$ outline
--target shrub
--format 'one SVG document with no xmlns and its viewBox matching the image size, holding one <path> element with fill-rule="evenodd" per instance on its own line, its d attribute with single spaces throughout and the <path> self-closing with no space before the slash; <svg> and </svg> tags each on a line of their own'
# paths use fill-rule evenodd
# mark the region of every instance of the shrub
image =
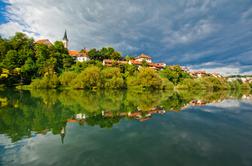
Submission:
<svg viewBox="0 0 252 166">
<path fill-rule="evenodd" d="M 161 89 L 166 90 L 173 90 L 174 88 L 174 86 L 172 82 L 165 78 L 162 78 L 162 82 Z"/>
<path fill-rule="evenodd" d="M 59 79 L 61 84 L 61 85 L 65 86 L 69 86 L 72 81 L 73 80 L 77 77 L 77 73 L 71 71 L 67 71 L 65 72 L 61 75 Z"/>
<path fill-rule="evenodd" d="M 243 90 L 249 90 L 250 88 L 250 87 L 249 83 L 242 83 L 241 88 Z"/>
<path fill-rule="evenodd" d="M 150 89 L 161 89 L 162 87 L 162 80 L 158 74 L 157 74 L 155 70 L 148 68 L 141 68 L 140 71 L 133 76 L 129 76 L 127 79 L 127 87 L 130 88 Z"/>
<path fill-rule="evenodd" d="M 51 74 L 53 75 L 48 76 L 50 75 L 46 75 L 41 79 L 34 79 L 31 84 L 30 83 L 31 88 L 36 89 L 54 89 L 58 87 L 59 83 L 59 82 L 58 78 L 56 74 Z"/>
<path fill-rule="evenodd" d="M 106 68 L 101 72 L 102 78 L 103 87 L 107 89 L 120 89 L 124 87 L 124 81 L 121 73 L 120 72 L 120 68 L 116 68 L 114 67 L 112 68 Z"/>
<path fill-rule="evenodd" d="M 98 67 L 94 66 L 90 67 L 88 67 L 84 70 L 71 82 L 71 86 L 74 88 L 79 89 L 86 89 L 101 88 L 101 76 L 100 69 Z"/>
<path fill-rule="evenodd" d="M 228 84 L 224 79 L 220 78 L 210 77 L 211 76 L 207 77 L 206 77 L 194 79 L 187 78 L 183 80 L 183 81 L 178 84 L 176 88 L 179 89 L 199 90 L 221 90 L 227 89 L 229 88 Z"/>
</svg>

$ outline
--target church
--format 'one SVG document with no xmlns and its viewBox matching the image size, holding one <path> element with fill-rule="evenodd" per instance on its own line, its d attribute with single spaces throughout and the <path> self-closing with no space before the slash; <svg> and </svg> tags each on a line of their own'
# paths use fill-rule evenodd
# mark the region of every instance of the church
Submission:
<svg viewBox="0 0 252 166">
<path fill-rule="evenodd" d="M 74 50 L 68 50 L 69 55 L 74 58 L 76 62 L 82 62 L 89 61 L 90 59 L 88 55 L 88 49 L 84 48 L 84 49 L 80 51 Z M 35 44 L 43 44 L 49 46 L 49 47 L 53 45 L 50 41 L 51 40 L 45 39 L 40 39 L 36 41 L 35 40 Z M 63 37 L 62 42 L 63 43 L 65 48 L 68 49 L 69 45 L 69 41 L 68 39 L 66 29 Z"/>
<path fill-rule="evenodd" d="M 82 62 L 89 61 L 90 59 L 88 55 L 88 51 L 85 47 L 84 49 L 80 51 L 74 50 L 69 50 L 68 52 L 70 56 L 74 58 L 76 62 Z M 64 45 L 64 47 L 68 49 L 68 43 L 69 41 L 67 36 L 67 32 L 65 30 L 64 36 L 62 40 L 62 41 Z"/>
</svg>

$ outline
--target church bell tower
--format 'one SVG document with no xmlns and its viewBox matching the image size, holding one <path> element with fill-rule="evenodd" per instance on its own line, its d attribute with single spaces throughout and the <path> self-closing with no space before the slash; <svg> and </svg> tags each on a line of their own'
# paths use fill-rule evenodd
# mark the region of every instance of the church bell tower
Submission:
<svg viewBox="0 0 252 166">
<path fill-rule="evenodd" d="M 67 37 L 67 33 L 65 29 L 65 31 L 64 36 L 62 41 L 64 45 L 64 47 L 68 49 L 68 41 L 69 41 Z"/>
</svg>

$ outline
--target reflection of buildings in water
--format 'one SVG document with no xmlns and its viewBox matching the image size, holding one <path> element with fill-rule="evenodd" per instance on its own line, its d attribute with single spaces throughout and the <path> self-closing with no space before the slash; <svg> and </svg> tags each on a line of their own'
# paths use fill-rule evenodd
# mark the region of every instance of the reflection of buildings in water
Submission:
<svg viewBox="0 0 252 166">
<path fill-rule="evenodd" d="M 96 116 L 100 116 L 100 115 L 105 118 L 122 117 L 122 118 L 125 117 L 131 118 L 140 121 L 138 122 L 143 122 L 149 120 L 155 114 L 164 114 L 168 111 L 171 111 L 178 112 L 187 108 L 191 106 L 205 106 L 206 104 L 213 103 L 219 103 L 224 100 L 220 99 L 218 100 L 213 100 L 215 101 L 208 102 L 204 100 L 193 100 L 189 102 L 177 110 L 165 110 L 161 107 L 154 107 L 147 111 L 144 111 L 138 108 L 136 111 L 132 112 L 117 112 L 107 111 L 105 110 L 101 111 L 101 114 L 92 116 L 87 116 L 86 114 L 82 113 L 76 114 L 71 118 L 67 120 L 67 123 L 78 123 L 82 125 L 85 123 L 88 118 L 91 118 Z M 64 139 L 66 132 L 66 131 L 65 127 L 63 127 L 60 134 L 61 134 L 61 138 L 62 144 L 64 143 Z"/>
<path fill-rule="evenodd" d="M 251 94 L 247 95 L 244 94 L 242 97 L 242 99 L 248 100 L 252 100 L 252 95 Z"/>
<path fill-rule="evenodd" d="M 102 117 L 106 118 L 121 117 L 127 117 L 135 119 L 141 121 L 141 122 L 150 119 L 153 114 L 164 114 L 166 111 L 164 109 L 160 108 L 153 108 L 148 111 L 144 111 L 140 110 L 133 112 L 117 112 L 107 111 L 105 110 L 101 111 L 101 113 Z M 77 123 L 84 124 L 86 119 L 89 118 L 86 114 L 80 113 L 75 115 L 74 116 L 74 117 L 67 120 L 68 123 Z M 94 117 L 97 116 L 96 114 Z"/>
<path fill-rule="evenodd" d="M 167 112 L 168 110 L 165 110 L 161 107 L 157 106 L 159 107 L 154 107 L 147 111 L 142 110 L 139 108 L 137 108 L 137 110 L 133 112 L 115 112 L 103 110 L 100 115 L 103 115 L 101 116 L 107 118 L 120 117 L 126 117 L 135 119 L 141 122 L 145 121 L 150 119 L 152 115 L 157 114 L 163 114 Z M 173 111 L 178 112 L 187 108 L 191 106 L 204 106 L 209 103 L 218 103 L 224 100 L 220 99 L 218 100 L 214 100 L 210 102 L 208 102 L 204 100 L 193 100 L 189 102 L 183 106 L 179 109 L 178 110 L 174 110 Z M 83 113 L 78 113 L 80 114 L 75 114 L 74 117 L 67 120 L 68 123 L 75 123 L 84 124 L 87 118 L 89 118 L 90 117 Z M 97 116 L 98 115 L 94 115 L 93 117 Z M 170 111 L 172 111 L 173 110 L 169 110 Z"/>
<path fill-rule="evenodd" d="M 102 117 L 108 118 L 119 117 L 126 117 L 130 118 L 135 119 L 141 122 L 151 119 L 151 116 L 155 114 L 163 114 L 167 112 L 166 110 L 165 110 L 161 107 L 154 107 L 147 111 L 142 110 L 139 108 L 137 108 L 137 110 L 133 112 L 115 112 L 103 110 L 101 113 Z M 208 102 L 204 100 L 192 100 L 183 106 L 179 109 L 177 110 L 172 110 L 178 112 L 187 108 L 191 106 L 204 106 L 209 103 L 210 102 Z M 86 114 L 82 113 L 78 113 L 80 114 L 76 114 L 73 118 L 67 120 L 68 123 L 77 123 L 84 124 L 86 119 L 89 118 Z M 213 101 L 213 103 L 220 102 L 223 100 L 215 100 L 217 101 Z M 94 117 L 96 116 L 98 115 L 94 115 Z M 173 111 L 171 110 L 168 111 Z"/>
<path fill-rule="evenodd" d="M 87 115 L 83 113 L 78 113 L 80 114 L 75 114 L 74 117 L 71 118 L 66 121 L 69 123 L 75 123 L 84 124 L 86 119 L 88 116 Z"/>
<path fill-rule="evenodd" d="M 61 141 L 63 145 L 64 143 L 64 139 L 66 132 L 65 125 L 61 130 L 60 134 L 61 138 Z"/>
<path fill-rule="evenodd" d="M 80 114 L 76 114 L 75 117 L 75 118 L 79 120 L 84 119 L 86 119 L 86 115 L 83 113 L 78 113 Z"/>
<path fill-rule="evenodd" d="M 204 106 L 208 104 L 215 103 L 219 103 L 223 101 L 223 99 L 219 99 L 217 100 L 213 100 L 210 102 L 208 102 L 204 100 L 193 100 L 190 102 L 186 104 L 182 107 L 181 106 L 181 110 L 183 110 L 191 106 Z"/>
<path fill-rule="evenodd" d="M 191 106 L 203 106 L 207 104 L 207 102 L 203 100 L 192 100 L 190 103 Z"/>
</svg>

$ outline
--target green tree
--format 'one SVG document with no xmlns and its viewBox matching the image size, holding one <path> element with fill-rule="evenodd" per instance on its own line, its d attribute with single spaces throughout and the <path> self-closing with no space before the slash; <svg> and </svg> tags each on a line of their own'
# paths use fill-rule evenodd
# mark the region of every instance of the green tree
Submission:
<svg viewBox="0 0 252 166">
<path fill-rule="evenodd" d="M 33 78 L 36 74 L 37 70 L 35 62 L 31 59 L 33 58 L 28 58 L 25 62 L 25 63 L 21 68 L 21 70 L 22 80 L 23 78 L 22 83 L 24 80 L 24 83 L 30 83 L 32 76 Z"/>
<path fill-rule="evenodd" d="M 160 73 L 161 76 L 166 78 L 174 84 L 176 85 L 184 79 L 186 78 L 190 78 L 190 76 L 187 72 L 183 71 L 181 67 L 177 65 L 175 66 L 167 66 L 164 70 L 163 69 Z"/>
<path fill-rule="evenodd" d="M 95 66 L 91 66 L 93 67 L 88 67 L 84 70 L 72 81 L 71 85 L 73 88 L 80 89 L 88 89 L 101 88 L 101 79 L 100 68 L 99 68 Z"/>
<path fill-rule="evenodd" d="M 114 68 L 108 67 L 110 68 L 105 68 L 101 73 L 102 77 L 102 81 L 104 88 L 109 89 L 120 89 L 124 87 L 124 81 L 121 73 L 120 72 L 120 68 L 118 68 L 112 67 Z"/>
<path fill-rule="evenodd" d="M 10 48 L 10 46 L 7 40 L 6 39 L 2 39 L 0 35 L 0 66 L 1 68 L 1 64 Z"/>
<path fill-rule="evenodd" d="M 17 61 L 18 63 L 18 55 L 16 50 L 12 50 L 8 51 L 4 60 L 3 59 L 3 64 L 5 68 L 9 69 L 13 69 L 17 67 L 19 67 Z"/>
<path fill-rule="evenodd" d="M 69 86 L 72 81 L 73 80 L 77 77 L 77 73 L 70 71 L 66 71 L 64 72 L 63 72 L 59 79 L 60 79 L 60 81 L 61 85 L 65 86 Z"/>
<path fill-rule="evenodd" d="M 130 88 L 150 89 L 161 89 L 162 85 L 162 80 L 156 71 L 152 69 L 148 68 L 141 68 L 140 71 L 133 76 L 129 76 L 127 79 L 127 87 Z"/>
</svg>

